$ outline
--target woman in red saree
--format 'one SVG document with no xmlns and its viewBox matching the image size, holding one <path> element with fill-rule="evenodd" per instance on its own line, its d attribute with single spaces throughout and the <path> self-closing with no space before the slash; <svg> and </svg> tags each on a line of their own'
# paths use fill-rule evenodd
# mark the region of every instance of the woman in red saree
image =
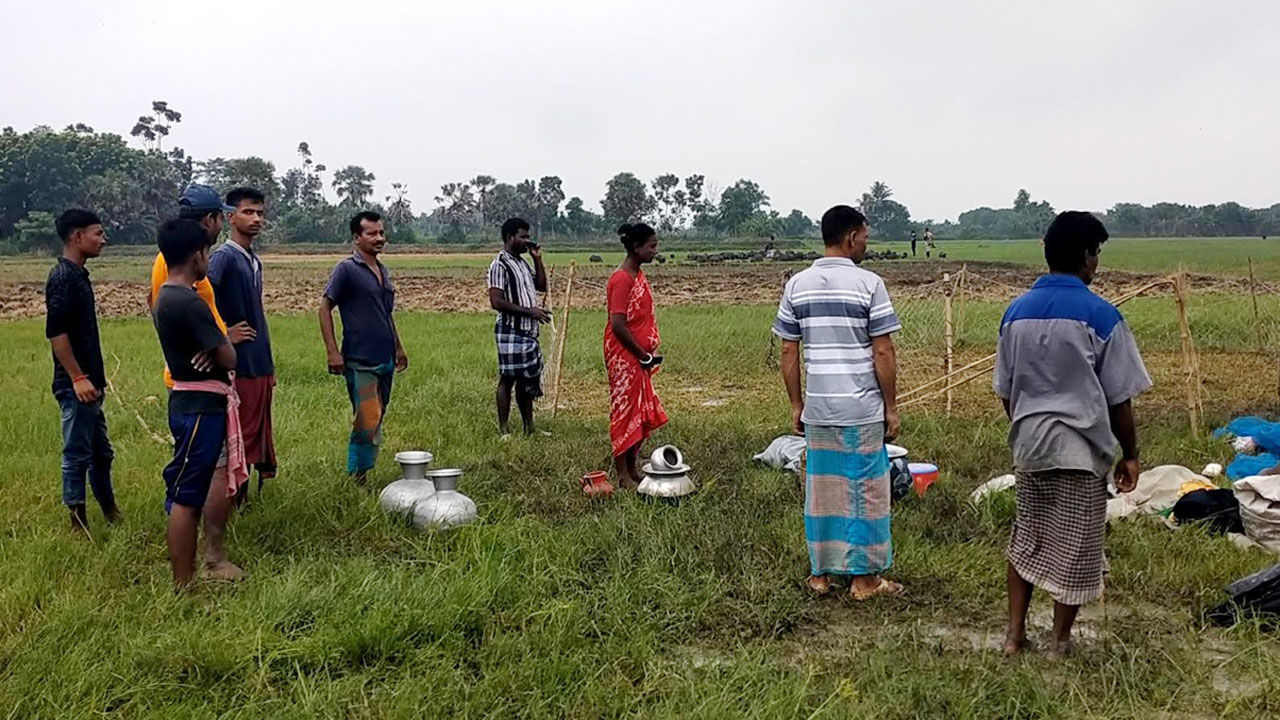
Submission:
<svg viewBox="0 0 1280 720">
<path fill-rule="evenodd" d="M 623 225 L 618 232 L 628 255 L 609 278 L 607 286 L 608 317 L 604 337 L 604 354 L 610 389 L 610 434 L 619 487 L 635 489 L 641 478 L 637 466 L 641 445 L 653 431 L 665 424 L 668 419 L 654 390 L 651 377 L 656 372 L 663 358 L 656 354 L 660 341 L 655 319 L 652 294 L 642 266 L 653 261 L 659 251 L 655 230 L 643 223 L 634 225 Z"/>
</svg>

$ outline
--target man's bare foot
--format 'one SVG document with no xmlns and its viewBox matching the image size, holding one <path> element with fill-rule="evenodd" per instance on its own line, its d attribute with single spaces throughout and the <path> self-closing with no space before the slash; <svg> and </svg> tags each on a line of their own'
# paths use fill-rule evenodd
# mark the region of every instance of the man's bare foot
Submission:
<svg viewBox="0 0 1280 720">
<path fill-rule="evenodd" d="M 123 514 L 116 505 L 108 508 L 103 508 L 103 512 L 106 520 L 109 524 L 117 524 L 123 520 Z"/>
<path fill-rule="evenodd" d="M 356 485 L 364 487 L 367 483 L 367 471 L 359 471 L 353 475 L 353 479 Z"/>
<path fill-rule="evenodd" d="M 238 582 L 244 579 L 246 573 L 237 566 L 229 561 L 220 561 L 213 563 L 206 563 L 203 568 L 202 577 L 209 580 L 227 582 Z"/>
<path fill-rule="evenodd" d="M 629 473 L 618 473 L 618 486 L 623 489 L 630 490 L 636 489 L 640 484 L 638 480 Z"/>
<path fill-rule="evenodd" d="M 1002 648 L 1002 652 L 1005 656 L 1010 658 L 1019 656 L 1027 649 L 1028 645 L 1025 629 L 1021 631 L 1017 631 L 1011 628 L 1007 632 Z"/>
<path fill-rule="evenodd" d="M 1074 643 L 1070 638 L 1063 640 L 1054 639 L 1051 644 L 1047 657 L 1051 660 L 1058 661 L 1070 657 L 1074 652 Z"/>
</svg>

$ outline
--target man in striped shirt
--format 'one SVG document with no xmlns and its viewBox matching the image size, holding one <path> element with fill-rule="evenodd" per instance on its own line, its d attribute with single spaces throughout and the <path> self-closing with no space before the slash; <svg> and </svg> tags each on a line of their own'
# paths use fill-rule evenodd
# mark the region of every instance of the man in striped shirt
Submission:
<svg viewBox="0 0 1280 720">
<path fill-rule="evenodd" d="M 884 443 L 897 437 L 900 423 L 896 407 L 896 359 L 891 334 L 902 329 L 880 276 L 857 266 L 865 258 L 869 229 L 865 215 L 850 206 L 835 206 L 820 221 L 826 255 L 787 282 L 772 331 L 783 341 L 782 370 L 792 409 L 794 431 L 806 435 L 805 526 L 811 561 L 810 589 L 821 595 L 830 592 L 830 574 L 852 576 L 850 592 L 855 601 L 900 593 L 903 587 L 879 576 L 892 565 L 889 466 Z M 807 373 L 807 387 L 802 395 L 800 345 Z"/>
<path fill-rule="evenodd" d="M 499 426 L 501 437 L 509 437 L 509 420 L 512 391 L 514 387 L 525 434 L 532 434 L 535 430 L 533 412 L 534 400 L 542 395 L 541 380 L 543 360 L 538 340 L 539 324 L 550 321 L 551 313 L 539 306 L 536 292 L 547 292 L 547 278 L 539 246 L 530 239 L 530 225 L 522 219 L 512 217 L 502 225 L 503 249 L 491 263 L 488 273 L 489 298 L 491 306 L 498 314 L 495 326 L 499 371 L 496 399 Z M 526 252 L 534 259 L 534 271 L 520 256 Z"/>
</svg>

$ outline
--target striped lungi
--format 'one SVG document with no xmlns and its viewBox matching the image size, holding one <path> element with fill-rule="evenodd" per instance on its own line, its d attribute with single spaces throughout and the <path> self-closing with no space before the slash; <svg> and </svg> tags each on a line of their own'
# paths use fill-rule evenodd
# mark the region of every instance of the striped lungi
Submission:
<svg viewBox="0 0 1280 720">
<path fill-rule="evenodd" d="M 502 322 L 501 317 L 495 327 L 495 337 L 497 346 L 499 373 L 501 377 L 516 378 L 526 396 L 541 397 L 543 393 L 541 386 L 541 376 L 543 369 L 543 357 L 537 335 Z"/>
<path fill-rule="evenodd" d="M 1107 478 L 1091 472 L 1076 470 L 1052 470 L 1048 471 L 1016 473 L 1016 517 L 1006 556 L 1022 579 L 1049 592 L 1058 602 L 1068 605 L 1081 605 L 1100 598 L 1103 588 L 1103 579 L 1108 567 L 1104 552 L 1104 540 L 1106 524 Z"/>
<path fill-rule="evenodd" d="M 849 427 L 827 427 L 810 425 L 806 427 L 805 524 L 812 574 L 816 576 L 829 574 L 870 575 L 888 569 L 892 563 L 892 548 L 890 531 L 890 496 L 889 463 L 884 444 L 884 422 L 877 422 Z"/>
</svg>

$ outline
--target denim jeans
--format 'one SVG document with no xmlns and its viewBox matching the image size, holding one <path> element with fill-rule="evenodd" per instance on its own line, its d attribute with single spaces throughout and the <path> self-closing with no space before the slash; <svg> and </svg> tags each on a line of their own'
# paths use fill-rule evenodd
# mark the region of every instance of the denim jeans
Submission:
<svg viewBox="0 0 1280 720">
<path fill-rule="evenodd" d="M 95 497 L 104 509 L 116 507 L 111 481 L 111 469 L 114 453 L 108 434 L 102 399 L 92 403 L 80 403 L 73 391 L 68 389 L 54 392 L 61 410 L 61 422 L 64 445 L 62 457 L 63 503 L 68 506 L 86 504 L 86 474 Z"/>
</svg>

